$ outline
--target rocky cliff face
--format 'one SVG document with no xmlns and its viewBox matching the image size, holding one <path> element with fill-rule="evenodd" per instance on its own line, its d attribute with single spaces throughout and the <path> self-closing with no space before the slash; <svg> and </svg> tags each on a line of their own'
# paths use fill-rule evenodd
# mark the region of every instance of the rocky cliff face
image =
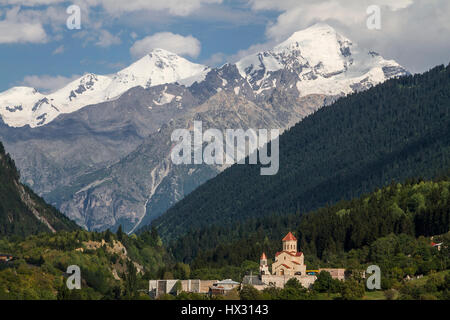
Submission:
<svg viewBox="0 0 450 320">
<path fill-rule="evenodd" d="M 62 230 L 73 230 L 77 228 L 76 224 L 68 219 L 54 208 L 46 204 L 43 199 L 34 194 L 31 190 L 19 182 L 19 176 L 14 163 L 8 154 L 6 154 L 2 144 L 0 142 L 0 236 L 9 236 L 13 235 L 26 236 L 42 232 L 54 232 Z"/>
<path fill-rule="evenodd" d="M 204 128 L 229 129 L 286 129 L 323 106 L 348 93 L 367 89 L 389 78 L 404 75 L 408 72 L 394 61 L 386 60 L 372 52 L 365 52 L 327 25 L 318 25 L 294 34 L 291 38 L 271 50 L 250 56 L 236 63 L 212 69 L 196 67 L 172 56 L 173 61 L 182 61 L 179 73 L 175 62 L 170 65 L 170 77 L 160 74 L 162 64 L 156 64 L 142 74 L 141 68 L 127 68 L 127 77 L 133 78 L 133 70 L 140 70 L 134 77 L 142 80 L 147 73 L 155 80 L 128 90 L 116 99 L 84 107 L 70 113 L 60 114 L 50 123 L 32 128 L 28 126 L 17 128 L 9 126 L 5 115 L 14 106 L 0 102 L 0 109 L 4 123 L 0 125 L 0 136 L 19 166 L 24 181 L 79 224 L 89 229 L 101 230 L 118 227 L 121 223 L 128 232 L 136 230 L 160 215 L 167 209 L 201 184 L 221 171 L 223 167 L 200 165 L 174 166 L 170 160 L 171 134 L 175 129 L 190 128 L 194 120 L 203 121 Z"/>
</svg>

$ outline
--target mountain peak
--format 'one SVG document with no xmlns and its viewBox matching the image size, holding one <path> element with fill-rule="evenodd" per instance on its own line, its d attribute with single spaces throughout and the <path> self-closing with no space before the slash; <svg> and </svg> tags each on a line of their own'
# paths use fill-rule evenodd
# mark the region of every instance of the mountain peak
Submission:
<svg viewBox="0 0 450 320">
<path fill-rule="evenodd" d="M 299 30 L 293 33 L 291 37 L 293 37 L 298 34 L 315 34 L 319 33 L 320 34 L 333 33 L 337 33 L 337 32 L 333 27 L 326 23 L 322 22 L 319 22 L 312 25 L 305 29 Z"/>
<path fill-rule="evenodd" d="M 5 96 L 17 94 L 33 95 L 38 93 L 38 92 L 35 88 L 22 86 L 15 86 L 17 87 L 13 87 L 5 91 L 0 93 L 0 96 Z"/>
<path fill-rule="evenodd" d="M 291 74 L 292 87 L 296 86 L 301 97 L 312 94 L 322 94 L 336 96 L 353 92 L 371 87 L 390 78 L 408 74 L 406 70 L 392 60 L 386 60 L 370 51 L 360 50 L 356 44 L 336 31 L 333 27 L 325 23 L 317 23 L 303 30 L 295 32 L 286 40 L 270 50 L 245 57 L 236 64 L 240 73 L 252 87 L 257 94 L 273 89 L 276 85 L 277 73 L 283 70 Z"/>
<path fill-rule="evenodd" d="M 61 113 L 70 113 L 78 110 L 88 105 L 96 104 L 116 98 L 131 88 L 140 86 L 144 88 L 175 82 L 190 78 L 195 79 L 204 74 L 208 67 L 190 61 L 176 54 L 163 49 L 155 49 L 129 66 L 112 75 L 98 75 L 91 73 L 87 73 L 58 90 L 48 95 L 41 94 L 32 88 L 24 87 L 16 87 L 0 94 L 0 115 L 4 122 L 10 126 L 17 127 L 28 125 L 32 127 L 41 126 L 53 121 Z"/>
<path fill-rule="evenodd" d="M 312 30 L 322 30 L 327 31 L 336 32 L 336 31 L 333 27 L 328 24 L 324 22 L 318 22 L 303 30 L 303 31 Z"/>
<path fill-rule="evenodd" d="M 347 42 L 351 43 L 351 41 L 340 34 L 332 27 L 330 25 L 320 22 L 322 23 L 317 23 L 303 30 L 298 31 L 293 33 L 289 38 L 274 48 L 279 50 L 281 49 L 292 48 L 293 46 L 298 47 L 314 46 L 316 50 L 321 48 L 326 43 Z"/>
<path fill-rule="evenodd" d="M 187 78 L 192 77 L 200 73 L 206 69 L 206 66 L 194 63 L 176 54 L 164 49 L 156 48 L 140 59 L 128 67 L 120 71 L 115 79 L 124 78 L 127 83 L 132 79 L 136 79 L 138 85 L 145 87 L 154 86 L 167 83 L 172 83 Z"/>
<path fill-rule="evenodd" d="M 159 48 L 153 48 L 148 54 L 148 56 L 156 55 L 157 56 L 174 56 L 181 57 L 177 54 L 172 52 L 165 49 Z"/>
</svg>

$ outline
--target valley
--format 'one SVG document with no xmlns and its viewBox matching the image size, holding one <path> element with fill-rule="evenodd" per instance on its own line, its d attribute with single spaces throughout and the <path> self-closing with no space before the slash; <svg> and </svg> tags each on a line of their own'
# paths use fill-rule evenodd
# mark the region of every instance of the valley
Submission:
<svg viewBox="0 0 450 320">
<path fill-rule="evenodd" d="M 0 125 L 0 139 L 15 160 L 21 172 L 22 181 L 66 215 L 88 230 L 116 230 L 121 224 L 127 232 L 136 230 L 150 223 L 196 188 L 223 171 L 226 167 L 204 166 L 192 172 L 189 168 L 174 168 L 169 161 L 170 130 L 190 127 L 194 121 L 203 120 L 206 127 L 222 130 L 258 128 L 287 130 L 309 115 L 343 96 L 368 89 L 388 79 L 410 74 L 395 61 L 385 59 L 371 51 L 362 49 L 328 25 L 320 23 L 298 32 L 270 50 L 251 55 L 235 63 L 229 63 L 213 68 L 197 65 L 164 50 L 156 49 L 129 67 L 110 77 L 89 74 L 75 81 L 51 96 L 44 98 L 31 88 L 16 88 L 0 94 L 0 111 L 3 121 Z M 32 91 L 30 95 L 14 94 L 18 91 Z"/>
<path fill-rule="evenodd" d="M 158 306 L 183 314 L 216 316 L 222 311 L 218 308 L 191 304 L 178 308 L 166 308 L 162 300 L 233 301 L 265 301 L 272 308 L 276 300 L 450 300 L 450 64 L 439 64 L 431 51 L 433 37 L 421 42 L 421 50 L 413 50 L 412 39 L 392 42 L 400 31 L 391 30 L 389 47 L 384 42 L 385 30 L 377 30 L 370 42 L 363 40 L 366 30 L 352 28 L 355 39 L 386 51 L 386 57 L 344 35 L 354 21 L 333 22 L 322 18 L 292 26 L 278 34 L 280 25 L 299 18 L 278 7 L 278 21 L 267 15 L 260 22 L 242 21 L 232 41 L 225 41 L 226 23 L 218 29 L 205 28 L 196 36 L 161 32 L 145 36 L 120 20 L 123 9 L 129 14 L 137 7 L 164 3 L 131 1 L 125 8 L 114 2 L 96 2 L 94 11 L 111 18 L 110 24 L 98 25 L 69 37 L 81 48 L 69 47 L 67 42 L 47 52 L 33 52 L 56 62 L 85 47 L 95 47 L 95 55 L 68 66 L 65 75 L 74 70 L 77 75 L 52 77 L 39 70 L 39 76 L 25 76 L 21 82 L 8 66 L 2 66 L 13 87 L 0 93 L 0 300 L 109 301 L 159 300 Z M 164 14 L 175 15 L 187 32 L 196 27 L 188 23 L 190 9 L 198 16 L 217 14 L 225 2 L 207 1 L 209 11 L 200 11 L 202 1 L 196 4 L 184 3 L 176 13 L 163 6 L 159 19 L 164 22 Z M 9 3 L 4 19 L 0 9 L 0 32 L 11 19 L 38 19 L 31 13 L 48 5 L 28 2 L 24 6 Z M 20 37 L 21 50 L 63 39 L 62 34 L 47 35 L 32 46 Z M 239 4 L 238 12 L 267 11 L 278 4 Z M 398 7 L 382 6 L 392 14 L 404 13 L 411 4 Z M 119 22 L 121 31 L 110 33 L 105 28 Z M 31 65 L 19 58 L 18 74 Z M 417 67 L 424 54 L 431 68 Z M 203 40 L 214 32 L 214 40 L 202 48 Z M 87 3 L 80 14 L 93 14 Z M 420 70 L 408 71 L 399 61 Z M 143 17 L 132 23 L 149 20 L 143 8 Z M 202 17 L 202 28 L 210 23 L 207 17 Z M 7 44 L 1 53 L 17 47 Z M 420 38 L 427 27 L 413 35 Z M 7 38 L 0 33 L 0 47 Z M 404 58 L 407 47 L 413 57 Z M 81 76 L 78 70 L 93 68 Z M 120 63 L 103 60 L 115 57 Z M 259 26 L 269 21 L 264 32 Z"/>
</svg>

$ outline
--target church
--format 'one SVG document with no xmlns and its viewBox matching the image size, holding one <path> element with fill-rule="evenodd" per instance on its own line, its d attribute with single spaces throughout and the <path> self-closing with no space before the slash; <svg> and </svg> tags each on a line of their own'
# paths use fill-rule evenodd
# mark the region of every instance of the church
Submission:
<svg viewBox="0 0 450 320">
<path fill-rule="evenodd" d="M 303 253 L 297 251 L 297 240 L 291 232 L 290 232 L 282 239 L 283 251 L 276 253 L 275 257 L 275 261 L 272 265 L 272 274 L 274 275 L 283 276 L 306 275 L 306 266 L 304 263 L 304 257 Z M 261 259 L 260 264 L 260 268 L 261 274 L 268 272 L 267 259 L 265 253 L 263 253 Z"/>
<path fill-rule="evenodd" d="M 271 267 L 271 272 L 269 269 L 268 260 L 266 254 L 262 253 L 260 260 L 260 272 L 259 276 L 245 276 L 243 283 L 246 284 L 250 284 L 261 290 L 267 287 L 273 286 L 275 287 L 284 288 L 285 283 L 292 278 L 297 278 L 302 285 L 307 288 L 311 287 L 317 278 L 315 275 L 306 275 L 306 266 L 304 263 L 304 255 L 302 252 L 298 252 L 297 240 L 293 234 L 290 231 L 282 240 L 282 251 L 276 253 L 274 262 Z"/>
</svg>

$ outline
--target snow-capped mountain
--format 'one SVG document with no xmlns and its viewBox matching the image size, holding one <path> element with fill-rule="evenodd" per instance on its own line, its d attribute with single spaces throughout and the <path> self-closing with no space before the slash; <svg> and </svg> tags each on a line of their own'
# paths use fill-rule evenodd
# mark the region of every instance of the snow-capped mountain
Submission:
<svg viewBox="0 0 450 320">
<path fill-rule="evenodd" d="M 166 51 L 156 50 L 115 75 L 103 76 L 88 74 L 50 95 L 44 95 L 31 88 L 14 88 L 0 95 L 0 114 L 7 126 L 0 121 L 0 137 L 15 160 L 24 181 L 43 197 L 79 224 L 91 230 L 103 230 L 121 225 L 127 232 L 138 229 L 164 213 L 171 206 L 223 169 L 212 166 L 175 166 L 170 162 L 171 134 L 175 129 L 191 127 L 193 119 L 205 122 L 205 126 L 222 130 L 230 128 L 274 128 L 285 130 L 320 108 L 347 94 L 367 89 L 390 78 L 409 74 L 406 70 L 394 61 L 384 59 L 376 53 L 362 49 L 327 25 L 317 24 L 305 30 L 294 33 L 289 39 L 267 51 L 251 55 L 237 62 L 213 68 L 195 64 Z"/>
<path fill-rule="evenodd" d="M 248 98 L 249 88 L 242 86 L 244 82 L 249 85 L 254 99 L 270 94 L 272 90 L 281 86 L 301 97 L 313 94 L 322 94 L 330 96 L 338 96 L 369 88 L 392 77 L 406 75 L 408 72 L 393 60 L 385 60 L 375 52 L 359 50 L 358 46 L 326 24 L 321 23 L 295 33 L 288 39 L 270 50 L 245 57 L 234 65 L 238 69 L 239 75 L 229 71 L 231 65 L 227 64 L 220 68 L 212 69 L 202 65 L 193 63 L 177 55 L 162 49 L 156 49 L 128 67 L 112 75 L 104 75 L 86 74 L 57 91 L 47 95 L 43 94 L 32 88 L 24 87 L 16 87 L 0 94 L 0 115 L 5 123 L 12 127 L 22 127 L 28 125 L 33 128 L 45 125 L 53 121 L 58 115 L 75 112 L 83 107 L 115 99 L 131 88 L 139 86 L 146 88 L 176 82 L 187 87 L 195 83 L 205 86 L 204 82 L 211 82 L 212 78 L 216 80 L 214 93 L 229 89 Z M 171 102 L 174 97 L 162 93 L 161 99 L 155 103 L 161 105 Z"/>
<path fill-rule="evenodd" d="M 128 67 L 115 74 L 106 76 L 91 74 L 87 74 L 51 94 L 45 95 L 32 88 L 24 87 L 16 87 L 0 94 L 0 114 L 6 124 L 12 127 L 22 127 L 28 125 L 32 127 L 42 126 L 51 122 L 60 114 L 71 113 L 89 105 L 96 104 L 117 98 L 129 89 L 139 86 L 146 88 L 153 86 L 185 80 L 185 84 L 189 84 L 190 79 L 197 80 L 209 69 L 205 66 L 193 63 L 177 55 L 161 49 L 156 49 Z"/>
<path fill-rule="evenodd" d="M 386 60 L 374 52 L 367 52 L 360 50 L 356 44 L 338 33 L 330 25 L 319 23 L 309 28 L 295 33 L 288 39 L 271 50 L 251 55 L 241 60 L 236 64 L 240 73 L 252 87 L 256 95 L 279 86 L 279 81 L 284 81 L 278 76 L 281 70 L 288 71 L 295 75 L 289 88 L 297 87 L 300 96 L 306 96 L 312 94 L 339 95 L 348 94 L 357 90 L 366 89 L 382 82 L 394 76 L 401 76 L 409 73 L 394 60 Z"/>
</svg>

